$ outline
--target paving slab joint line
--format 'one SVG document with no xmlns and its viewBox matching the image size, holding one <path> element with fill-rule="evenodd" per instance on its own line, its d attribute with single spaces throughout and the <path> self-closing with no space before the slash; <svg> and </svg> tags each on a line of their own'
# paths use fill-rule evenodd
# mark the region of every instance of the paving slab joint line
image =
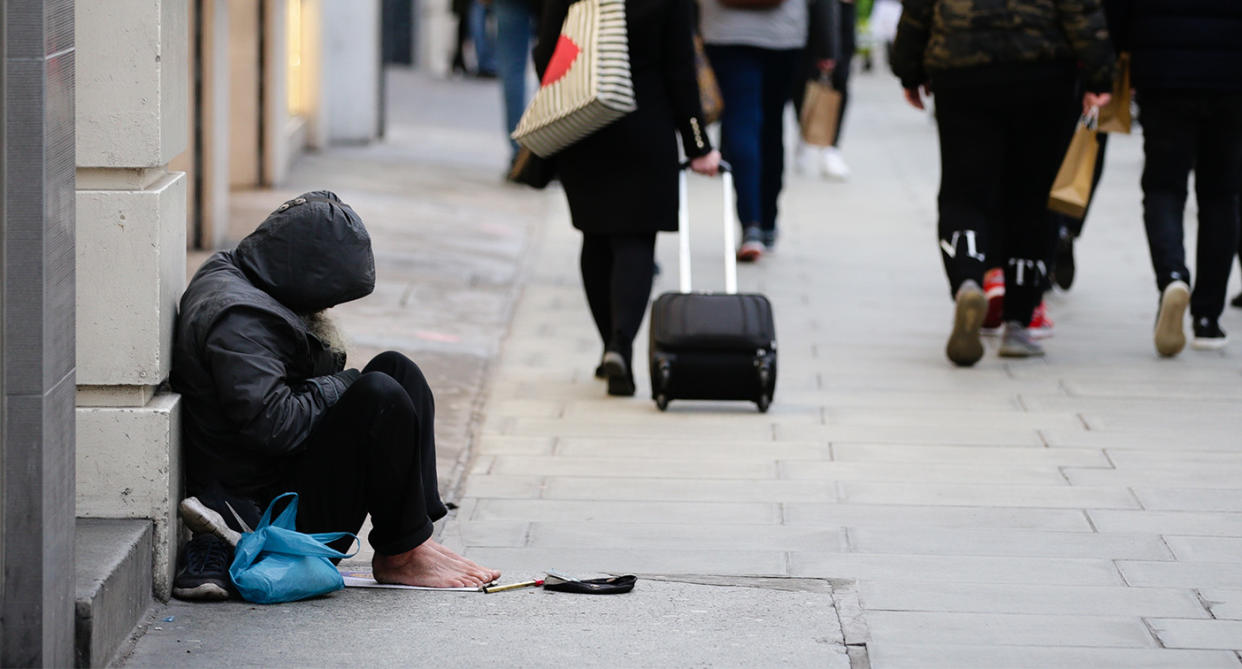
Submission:
<svg viewBox="0 0 1242 669">
<path fill-rule="evenodd" d="M 1200 589 L 1194 589 L 1193 592 L 1196 599 L 1200 605 L 1207 613 L 1210 619 L 1214 620 L 1218 619 L 1214 612 L 1213 612 L 1211 603 L 1205 598 Z"/>
<path fill-rule="evenodd" d="M 1145 628 L 1154 641 L 1157 647 L 1163 649 L 1166 647 L 1156 630 L 1152 625 L 1148 618 L 1142 616 L 1141 621 Z"/>
<path fill-rule="evenodd" d="M 722 587 L 743 587 L 792 592 L 824 593 L 830 595 L 850 663 L 851 669 L 871 669 L 868 647 L 869 634 L 858 595 L 855 581 L 849 579 L 786 577 L 754 577 L 742 576 L 639 574 L 639 578 L 655 581 Z"/>
</svg>

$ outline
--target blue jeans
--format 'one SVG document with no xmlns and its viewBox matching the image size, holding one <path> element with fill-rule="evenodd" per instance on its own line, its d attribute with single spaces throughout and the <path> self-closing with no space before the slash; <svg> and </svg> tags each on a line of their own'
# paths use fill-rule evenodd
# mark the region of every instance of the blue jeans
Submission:
<svg viewBox="0 0 1242 669">
<path fill-rule="evenodd" d="M 494 0 L 493 5 L 497 23 L 496 44 L 499 68 L 498 73 L 502 83 L 507 134 L 511 134 L 516 127 L 527 103 L 526 90 L 527 71 L 534 28 L 534 17 L 526 0 Z M 516 155 L 518 147 L 515 141 L 509 139 L 512 152 Z"/>
<path fill-rule="evenodd" d="M 707 54 L 718 80 L 724 102 L 721 145 L 722 157 L 733 165 L 738 217 L 743 227 L 757 226 L 765 231 L 775 231 L 778 197 L 783 186 L 784 146 L 783 120 L 786 103 L 790 101 L 802 53 L 802 49 L 776 50 L 745 46 L 707 45 Z"/>
<path fill-rule="evenodd" d="M 488 8 L 476 0 L 470 6 L 469 20 L 471 40 L 476 53 L 478 74 L 496 73 L 496 59 L 494 38 L 488 33 L 487 26 Z"/>
</svg>

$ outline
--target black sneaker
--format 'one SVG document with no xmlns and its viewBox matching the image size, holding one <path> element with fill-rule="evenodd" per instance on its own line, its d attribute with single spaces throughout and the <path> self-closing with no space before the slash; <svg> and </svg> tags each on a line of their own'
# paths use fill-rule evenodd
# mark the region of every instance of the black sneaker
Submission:
<svg viewBox="0 0 1242 669">
<path fill-rule="evenodd" d="M 201 533 L 215 534 L 232 546 L 236 546 L 242 533 L 251 532 L 258 523 L 261 514 L 256 503 L 247 499 L 214 492 L 184 499 L 179 506 L 180 513 L 187 527 L 196 534 Z"/>
<path fill-rule="evenodd" d="M 179 599 L 193 601 L 220 601 L 229 599 L 231 595 L 230 579 L 228 570 L 233 558 L 233 548 L 217 535 L 204 533 L 196 535 L 184 548 L 180 557 L 178 570 L 174 580 L 172 594 Z"/>
<path fill-rule="evenodd" d="M 1217 320 L 1205 317 L 1194 318 L 1193 325 L 1194 336 L 1192 342 L 1192 347 L 1201 350 L 1214 350 L 1223 348 L 1228 342 L 1227 334 L 1221 329 Z"/>
<path fill-rule="evenodd" d="M 1242 293 L 1240 293 L 1232 299 L 1230 303 L 1232 307 L 1238 308 L 1242 308 Z"/>
<path fill-rule="evenodd" d="M 1073 251 L 1074 243 L 1074 236 L 1063 227 L 1060 231 L 1055 253 L 1055 262 L 1053 276 L 1054 282 L 1063 290 L 1068 290 L 1072 285 L 1075 275 L 1075 267 Z"/>
</svg>

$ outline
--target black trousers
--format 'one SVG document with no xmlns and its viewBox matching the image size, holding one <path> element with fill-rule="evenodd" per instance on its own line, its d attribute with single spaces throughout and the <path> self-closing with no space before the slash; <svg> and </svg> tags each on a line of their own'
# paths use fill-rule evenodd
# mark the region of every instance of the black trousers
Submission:
<svg viewBox="0 0 1242 669">
<path fill-rule="evenodd" d="M 1194 170 L 1199 219 L 1196 267 L 1198 275 L 1191 298 L 1191 312 L 1194 317 L 1218 318 L 1222 311 L 1234 252 L 1239 248 L 1239 190 L 1242 185 L 1242 94 L 1227 94 L 1204 91 L 1142 91 L 1139 102 L 1144 134 L 1145 163 L 1142 178 L 1144 197 L 1144 221 L 1158 289 L 1163 290 L 1173 279 L 1190 282 L 1191 276 L 1186 264 L 1183 237 L 1183 218 L 1189 173 Z"/>
<path fill-rule="evenodd" d="M 647 308 L 654 276 L 655 233 L 628 235 L 597 235 L 584 233 L 580 259 L 580 268 L 588 304 L 599 333 L 606 349 L 620 353 L 627 361 L 631 361 L 633 343 Z"/>
<path fill-rule="evenodd" d="M 374 525 L 368 539 L 377 553 L 394 556 L 420 545 L 433 535 L 433 522 L 448 514 L 438 492 L 434 437 L 434 398 L 426 380 L 418 366 L 400 353 L 386 352 L 375 357 L 317 425 L 286 472 L 281 490 L 299 493 L 298 530 L 306 532 L 358 532 L 369 512 Z M 349 540 L 333 543 L 341 551 L 349 544 Z"/>
<path fill-rule="evenodd" d="M 1062 76 L 1039 80 L 966 87 L 941 88 L 936 91 L 936 113 L 941 147 L 941 182 L 938 200 L 940 248 L 952 295 L 968 278 L 981 285 L 985 270 L 996 265 L 1004 268 L 1006 285 L 1004 320 L 1028 323 L 1047 283 L 1047 261 L 1055 245 L 1055 232 L 1046 213 L 1047 198 L 1062 157 L 1068 122 L 1064 111 L 1075 90 L 1072 70 Z"/>
</svg>

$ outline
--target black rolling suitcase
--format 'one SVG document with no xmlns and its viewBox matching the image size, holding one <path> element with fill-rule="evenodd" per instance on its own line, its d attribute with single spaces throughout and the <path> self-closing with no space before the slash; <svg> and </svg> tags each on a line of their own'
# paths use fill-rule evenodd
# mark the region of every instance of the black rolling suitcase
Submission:
<svg viewBox="0 0 1242 669">
<path fill-rule="evenodd" d="M 674 399 L 724 400 L 754 401 L 761 412 L 767 412 L 774 393 L 777 372 L 775 330 L 770 302 L 762 294 L 738 294 L 734 250 L 735 231 L 732 176 L 727 165 L 722 164 L 724 206 L 726 289 L 724 293 L 691 292 L 689 226 L 685 166 L 680 174 L 679 253 L 680 291 L 661 294 L 651 308 L 649 356 L 652 396 L 660 410 L 665 410 Z"/>
</svg>

